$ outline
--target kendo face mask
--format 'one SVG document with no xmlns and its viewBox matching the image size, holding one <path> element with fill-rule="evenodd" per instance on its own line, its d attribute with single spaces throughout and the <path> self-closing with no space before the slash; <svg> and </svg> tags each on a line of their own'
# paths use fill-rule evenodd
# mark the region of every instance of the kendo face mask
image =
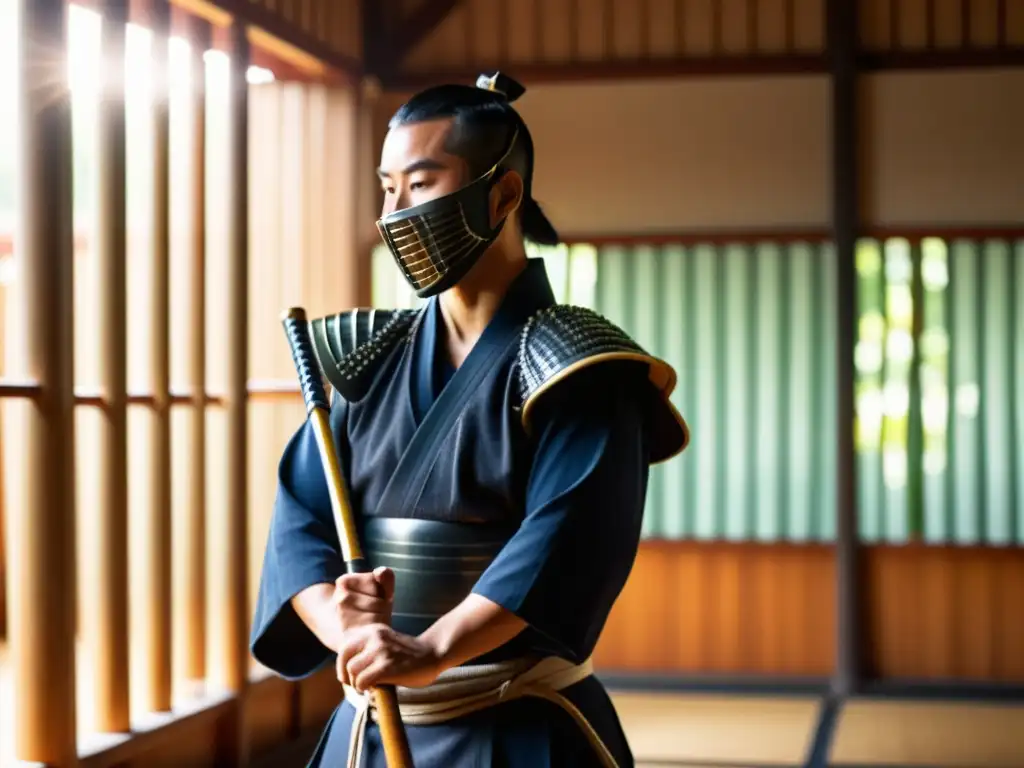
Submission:
<svg viewBox="0 0 1024 768">
<path fill-rule="evenodd" d="M 500 234 L 505 222 L 504 217 L 494 228 L 490 226 L 489 195 L 494 184 L 501 176 L 499 169 L 509 152 L 483 175 L 455 192 L 390 214 L 377 220 L 377 229 L 418 298 L 427 298 L 443 292 L 460 281 Z M 515 145 L 515 134 L 508 149 Z"/>
</svg>

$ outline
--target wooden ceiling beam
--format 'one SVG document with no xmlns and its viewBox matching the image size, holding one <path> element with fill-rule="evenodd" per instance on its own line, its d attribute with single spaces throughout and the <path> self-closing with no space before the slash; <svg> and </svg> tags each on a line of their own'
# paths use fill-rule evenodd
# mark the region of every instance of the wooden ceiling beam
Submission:
<svg viewBox="0 0 1024 768">
<path fill-rule="evenodd" d="M 390 41 L 391 53 L 391 60 L 395 63 L 394 70 L 398 69 L 397 65 L 447 17 L 458 4 L 460 0 L 426 0 L 412 12 L 407 19 L 403 20 Z"/>
<path fill-rule="evenodd" d="M 193 15 L 206 19 L 216 28 L 226 28 L 236 16 L 250 26 L 249 40 L 252 45 L 265 51 L 295 68 L 312 76 L 327 76 L 329 68 L 351 80 L 361 79 L 363 72 L 363 65 L 357 58 L 340 53 L 296 25 L 264 7 L 249 0 L 171 0 L 172 4 Z"/>
<path fill-rule="evenodd" d="M 588 62 L 544 62 L 490 65 L 492 69 L 500 69 L 526 84 L 592 81 L 728 76 L 824 75 L 828 73 L 828 61 L 824 53 L 802 54 L 763 54 L 751 56 L 693 56 L 658 59 L 616 59 Z M 861 51 L 856 54 L 857 72 L 901 70 L 928 71 L 955 68 L 1015 67 L 1024 65 L 1024 45 L 989 49 L 936 51 Z M 478 64 L 430 70 L 392 72 L 382 79 L 382 87 L 394 91 L 414 90 L 446 82 L 473 82 L 481 69 L 489 68 Z"/>
<path fill-rule="evenodd" d="M 526 63 L 510 65 L 492 65 L 490 69 L 500 69 L 523 83 L 593 81 L 671 78 L 695 76 L 821 74 L 827 73 L 827 62 L 823 54 L 775 54 L 751 56 L 686 57 L 658 59 L 616 60 L 570 63 Z M 473 82 L 481 70 L 489 67 L 478 65 L 420 72 L 413 71 L 393 73 L 381 81 L 384 87 L 391 90 L 411 90 L 447 82 Z"/>
</svg>

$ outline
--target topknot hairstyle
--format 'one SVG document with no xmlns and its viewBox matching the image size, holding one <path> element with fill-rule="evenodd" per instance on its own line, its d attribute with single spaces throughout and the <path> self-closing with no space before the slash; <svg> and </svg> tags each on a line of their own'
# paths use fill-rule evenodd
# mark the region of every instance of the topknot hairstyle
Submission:
<svg viewBox="0 0 1024 768">
<path fill-rule="evenodd" d="M 432 87 L 418 93 L 398 109 L 389 122 L 389 129 L 412 123 L 445 118 L 455 118 L 444 149 L 466 161 L 472 179 L 485 173 L 509 151 L 499 170 L 515 170 L 523 178 L 524 190 L 519 213 L 523 237 L 539 245 L 555 245 L 560 241 L 557 232 L 532 196 L 534 148 L 529 130 L 512 104 L 525 93 L 525 88 L 518 82 L 499 72 L 489 75 L 479 75 L 475 86 L 448 84 Z M 515 137 L 515 141 L 510 150 L 508 145 Z"/>
</svg>

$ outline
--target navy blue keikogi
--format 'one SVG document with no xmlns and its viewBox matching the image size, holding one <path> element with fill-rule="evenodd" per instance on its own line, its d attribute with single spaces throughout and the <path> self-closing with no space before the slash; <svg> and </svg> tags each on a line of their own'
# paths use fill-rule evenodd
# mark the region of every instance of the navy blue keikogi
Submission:
<svg viewBox="0 0 1024 768">
<path fill-rule="evenodd" d="M 517 372 L 522 360 L 520 343 L 501 344 L 539 312 L 556 304 L 542 262 L 533 259 L 511 287 L 498 312 L 461 368 L 470 368 L 491 344 L 491 358 L 458 406 L 464 410 L 443 441 L 420 488 L 402 489 L 402 476 L 388 487 L 411 440 L 456 374 L 447 357 L 438 300 L 431 298 L 410 325 L 410 334 L 386 355 L 364 397 L 354 402 L 335 396 L 330 421 L 356 516 L 402 518 L 509 527 L 510 537 L 471 589 L 522 618 L 530 627 L 484 661 L 533 654 L 560 656 L 578 664 L 588 658 L 632 567 L 639 541 L 652 447 L 652 393 L 646 366 L 628 359 L 581 367 L 549 390 L 531 411 L 529 434 L 522 425 Z M 314 583 L 332 582 L 344 572 L 324 475 L 313 431 L 308 423 L 300 427 L 284 451 L 251 638 L 251 653 L 264 665 L 290 680 L 305 677 L 335 659 L 295 614 L 289 599 Z M 580 728 L 564 710 L 547 700 L 527 697 L 437 725 L 405 726 L 417 768 L 488 766 L 534 768 L 600 765 Z M 561 692 L 581 711 L 623 768 L 634 763 L 610 697 L 593 675 Z M 310 763 L 325 766 L 345 765 L 354 708 L 343 700 L 339 683 L 339 704 Z M 364 765 L 385 768 L 378 728 L 369 724 L 364 749 Z"/>
</svg>

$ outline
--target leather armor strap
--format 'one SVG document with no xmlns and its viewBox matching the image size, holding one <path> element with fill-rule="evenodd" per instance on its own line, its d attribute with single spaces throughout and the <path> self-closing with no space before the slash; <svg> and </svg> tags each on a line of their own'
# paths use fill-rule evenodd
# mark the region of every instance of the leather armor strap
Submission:
<svg viewBox="0 0 1024 768">
<path fill-rule="evenodd" d="M 576 706 L 559 692 L 593 675 L 591 658 L 578 665 L 554 656 L 539 660 L 517 660 L 490 665 L 456 667 L 446 671 L 431 685 L 420 689 L 397 688 L 401 720 L 407 725 L 429 725 L 443 723 L 503 703 L 530 696 L 545 699 L 559 706 L 571 716 L 584 733 L 605 768 L 617 768 L 617 763 L 599 735 Z M 375 720 L 375 708 L 371 695 L 359 693 L 349 686 L 345 686 L 345 698 L 356 709 L 350 739 L 347 768 L 359 768 L 368 720 Z"/>
</svg>

